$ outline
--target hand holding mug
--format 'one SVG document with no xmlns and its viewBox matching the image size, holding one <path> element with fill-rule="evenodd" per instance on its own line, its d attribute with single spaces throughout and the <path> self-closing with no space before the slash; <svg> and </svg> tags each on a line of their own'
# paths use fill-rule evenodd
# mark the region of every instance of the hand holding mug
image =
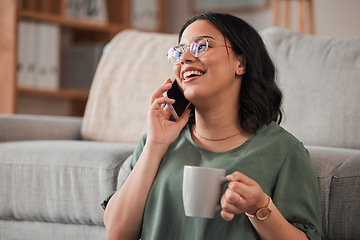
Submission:
<svg viewBox="0 0 360 240">
<path fill-rule="evenodd" d="M 234 172 L 233 174 L 226 176 L 226 178 L 229 182 L 227 189 L 221 198 L 221 205 L 222 209 L 221 211 L 221 215 L 226 221 L 230 221 L 234 218 L 235 214 L 238 214 L 246 212 L 252 214 L 254 214 L 259 208 L 267 206 L 268 202 L 268 197 L 263 191 L 258 183 L 253 180 L 242 173 L 238 172 Z"/>
</svg>

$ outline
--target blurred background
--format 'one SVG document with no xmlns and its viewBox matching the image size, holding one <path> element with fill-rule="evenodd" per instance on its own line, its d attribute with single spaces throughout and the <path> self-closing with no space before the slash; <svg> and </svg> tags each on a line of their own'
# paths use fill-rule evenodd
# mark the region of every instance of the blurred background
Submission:
<svg viewBox="0 0 360 240">
<path fill-rule="evenodd" d="M 360 29 L 358 26 L 360 23 L 360 0 L 312 0 L 314 18 L 315 34 L 319 35 L 329 36 L 360 37 Z M 260 30 L 273 25 L 274 5 L 276 1 L 268 0 L 264 7 L 259 7 L 239 9 L 234 8 L 227 11 L 245 20 L 258 30 Z M 193 15 L 197 0 L 185 0 L 179 1 L 173 0 L 169 0 L 168 13 L 168 32 L 177 32 L 184 21 Z M 285 10 L 285 2 L 288 2 L 290 6 L 291 29 L 298 30 L 297 23 L 299 19 L 298 15 L 300 2 L 304 2 L 306 15 L 306 6 L 309 1 L 305 0 L 301 1 L 295 0 L 279 0 L 281 10 Z M 283 19 L 285 15 L 285 11 L 281 11 L 279 15 Z M 218 9 L 214 9 L 214 11 L 224 11 L 220 8 Z M 227 2 L 225 1 L 212 1 L 215 2 Z"/>
<path fill-rule="evenodd" d="M 132 28 L 146 31 L 170 33 L 177 33 L 184 22 L 194 15 L 205 11 L 224 12 L 230 13 L 244 19 L 259 31 L 272 26 L 281 26 L 301 33 L 321 36 L 344 37 L 360 37 L 360 0 L 194 0 L 35 0 L 0 0 L 0 76 L 0 113 L 82 116 L 84 112 L 93 76 L 104 47 L 117 33 L 125 29 Z"/>
</svg>

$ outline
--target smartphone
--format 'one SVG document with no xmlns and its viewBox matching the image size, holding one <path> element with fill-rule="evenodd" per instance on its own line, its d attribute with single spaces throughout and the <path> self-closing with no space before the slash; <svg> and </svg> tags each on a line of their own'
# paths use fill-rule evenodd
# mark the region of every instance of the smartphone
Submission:
<svg viewBox="0 0 360 240">
<path fill-rule="evenodd" d="M 166 96 L 171 99 L 174 99 L 176 103 L 172 104 L 168 104 L 169 109 L 170 109 L 173 116 L 176 120 L 180 118 L 185 110 L 191 105 L 191 102 L 186 99 L 182 91 L 178 85 L 176 80 L 174 80 L 172 84 L 172 88 L 165 92 L 165 96 Z"/>
</svg>

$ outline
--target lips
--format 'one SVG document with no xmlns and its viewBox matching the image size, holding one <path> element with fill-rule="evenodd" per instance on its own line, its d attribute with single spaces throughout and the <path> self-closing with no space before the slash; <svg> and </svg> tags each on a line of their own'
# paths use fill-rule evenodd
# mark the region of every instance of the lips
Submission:
<svg viewBox="0 0 360 240">
<path fill-rule="evenodd" d="M 205 72 L 199 69 L 191 68 L 187 68 L 181 72 L 181 75 L 182 77 L 185 81 L 188 80 L 193 77 L 196 77 L 204 75 Z"/>
</svg>

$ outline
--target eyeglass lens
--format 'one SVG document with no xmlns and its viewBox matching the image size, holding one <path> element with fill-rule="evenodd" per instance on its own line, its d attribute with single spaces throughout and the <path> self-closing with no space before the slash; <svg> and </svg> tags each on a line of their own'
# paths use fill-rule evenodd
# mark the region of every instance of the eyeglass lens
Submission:
<svg viewBox="0 0 360 240">
<path fill-rule="evenodd" d="M 190 43 L 189 48 L 191 54 L 195 57 L 200 57 L 206 53 L 208 47 L 208 43 L 206 39 L 202 37 L 195 40 Z M 186 50 L 184 49 L 188 46 L 187 45 L 183 46 L 178 45 L 170 48 L 167 55 L 170 62 L 174 63 L 178 63 L 180 62 L 180 58 Z"/>
</svg>

